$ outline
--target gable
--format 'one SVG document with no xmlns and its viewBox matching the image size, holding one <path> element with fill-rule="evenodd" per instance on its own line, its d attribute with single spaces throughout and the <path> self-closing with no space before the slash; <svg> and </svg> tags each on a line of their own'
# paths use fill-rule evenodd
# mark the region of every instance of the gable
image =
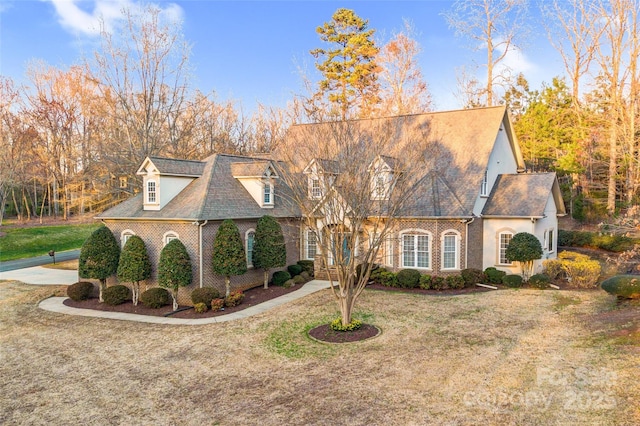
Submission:
<svg viewBox="0 0 640 426">
<path fill-rule="evenodd" d="M 537 173 L 533 174 L 506 174 L 498 176 L 482 212 L 483 217 L 519 217 L 540 218 L 545 217 L 545 212 L 549 210 L 548 205 L 549 201 L 553 200 L 557 214 L 562 215 L 566 214 L 559 187 L 555 173 Z"/>
</svg>

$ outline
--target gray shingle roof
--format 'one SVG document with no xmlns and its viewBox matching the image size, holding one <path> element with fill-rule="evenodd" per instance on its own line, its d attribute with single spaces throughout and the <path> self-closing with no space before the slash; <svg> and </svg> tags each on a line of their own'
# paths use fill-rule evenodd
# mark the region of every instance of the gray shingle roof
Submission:
<svg viewBox="0 0 640 426">
<path fill-rule="evenodd" d="M 98 219 L 123 219 L 127 218 L 136 219 L 161 220 L 177 219 L 192 220 L 211 220 L 257 218 L 267 214 L 277 217 L 295 217 L 299 216 L 298 210 L 290 206 L 287 202 L 287 190 L 280 179 L 275 179 L 274 190 L 274 208 L 261 208 L 255 201 L 238 180 L 233 177 L 231 169 L 233 163 L 249 163 L 256 162 L 256 158 L 218 154 L 210 157 L 203 161 L 204 166 L 201 177 L 195 179 L 183 190 L 160 210 L 156 211 L 143 210 L 143 200 L 140 194 L 98 215 Z"/>
<path fill-rule="evenodd" d="M 159 157 L 149 157 L 149 159 L 157 168 L 161 175 L 184 176 L 201 176 L 205 167 L 205 163 L 201 161 L 176 159 L 172 159 Z"/>
<path fill-rule="evenodd" d="M 511 174 L 499 175 L 494 185 L 483 210 L 482 215 L 487 216 L 518 217 L 542 217 L 550 194 L 557 196 L 559 189 L 555 173 L 536 173 L 534 174 Z M 556 200 L 559 215 L 564 213 L 564 205 Z"/>
<path fill-rule="evenodd" d="M 237 177 L 262 177 L 269 166 L 271 162 L 267 160 L 257 160 L 250 162 L 237 162 L 231 164 L 231 168 L 232 176 Z"/>
</svg>

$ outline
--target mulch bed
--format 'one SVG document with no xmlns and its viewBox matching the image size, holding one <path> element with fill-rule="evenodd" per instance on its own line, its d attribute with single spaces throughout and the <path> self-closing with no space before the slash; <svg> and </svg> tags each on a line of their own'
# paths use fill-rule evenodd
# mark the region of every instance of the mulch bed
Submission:
<svg viewBox="0 0 640 426">
<path fill-rule="evenodd" d="M 171 305 L 156 309 L 150 308 L 140 303 L 135 307 L 132 302 L 127 302 L 120 305 L 112 306 L 99 302 L 98 298 L 94 298 L 83 301 L 74 301 L 70 299 L 66 299 L 63 303 L 67 306 L 84 309 L 89 309 L 105 311 L 129 313 L 141 315 L 158 316 L 169 316 L 173 318 L 192 319 L 214 317 L 243 310 L 247 308 L 297 290 L 301 288 L 301 284 L 288 288 L 276 286 L 271 286 L 267 289 L 260 287 L 253 288 L 244 292 L 245 296 L 243 302 L 239 305 L 235 307 L 225 308 L 221 311 L 208 311 L 205 313 L 196 313 L 192 307 L 178 307 L 187 309 L 174 313 Z"/>
<path fill-rule="evenodd" d="M 315 327 L 308 332 L 310 336 L 319 341 L 331 343 L 344 343 L 362 341 L 376 336 L 381 332 L 378 328 L 369 324 L 363 324 L 360 329 L 352 331 L 335 331 L 330 328 L 329 323 Z"/>
<path fill-rule="evenodd" d="M 426 290 L 419 288 L 401 288 L 389 287 L 378 284 L 370 284 L 365 288 L 369 289 L 393 292 L 397 292 L 438 296 L 447 296 L 477 293 L 486 292 L 495 290 L 477 286 L 467 288 L 459 289 L 433 290 Z"/>
</svg>

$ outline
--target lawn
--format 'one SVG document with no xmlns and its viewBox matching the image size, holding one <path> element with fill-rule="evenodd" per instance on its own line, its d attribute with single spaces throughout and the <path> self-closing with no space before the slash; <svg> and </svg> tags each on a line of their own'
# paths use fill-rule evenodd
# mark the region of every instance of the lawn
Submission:
<svg viewBox="0 0 640 426">
<path fill-rule="evenodd" d="M 255 317 L 232 322 L 199 326 L 167 326 L 61 315 L 37 309 L 39 299 L 61 292 L 65 287 L 35 287 L 13 282 L 0 283 L 0 424 L 162 424 L 279 425 L 568 424 L 640 424 L 640 373 L 638 369 L 640 305 L 617 305 L 615 299 L 600 291 L 507 290 L 447 297 L 402 294 L 368 290 L 363 294 L 356 317 L 382 327 L 382 335 L 369 341 L 340 345 L 321 344 L 306 338 L 305 331 L 338 315 L 330 291 L 323 291 Z"/>
<path fill-rule="evenodd" d="M 37 256 L 41 255 L 45 255 L 51 250 L 55 250 L 56 252 L 80 248 L 89 235 L 102 224 L 90 223 L 92 224 L 82 224 L 51 226 L 42 226 L 7 228 L 1 228 L 5 236 L 0 236 L 0 261 L 5 261 Z"/>
</svg>

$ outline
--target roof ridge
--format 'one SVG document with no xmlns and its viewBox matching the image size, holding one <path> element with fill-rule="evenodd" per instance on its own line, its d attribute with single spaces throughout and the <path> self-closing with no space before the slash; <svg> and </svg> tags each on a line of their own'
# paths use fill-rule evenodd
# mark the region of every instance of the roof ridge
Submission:
<svg viewBox="0 0 640 426">
<path fill-rule="evenodd" d="M 208 157 L 207 156 L 208 160 L 205 165 L 202 176 L 195 180 L 194 179 L 194 183 L 203 178 L 208 174 L 207 178 L 202 181 L 205 186 L 205 195 L 200 198 L 200 205 L 197 211 L 196 218 L 202 218 L 204 214 L 204 209 L 206 202 L 207 198 L 207 194 L 211 184 L 211 180 L 213 176 L 213 171 L 216 165 L 219 155 L 220 154 L 213 154 Z"/>
<path fill-rule="evenodd" d="M 174 161 L 193 162 L 203 163 L 206 161 L 201 160 L 185 159 L 177 158 L 173 158 L 157 156 L 148 156 L 149 159 L 154 159 L 167 160 Z"/>
</svg>

